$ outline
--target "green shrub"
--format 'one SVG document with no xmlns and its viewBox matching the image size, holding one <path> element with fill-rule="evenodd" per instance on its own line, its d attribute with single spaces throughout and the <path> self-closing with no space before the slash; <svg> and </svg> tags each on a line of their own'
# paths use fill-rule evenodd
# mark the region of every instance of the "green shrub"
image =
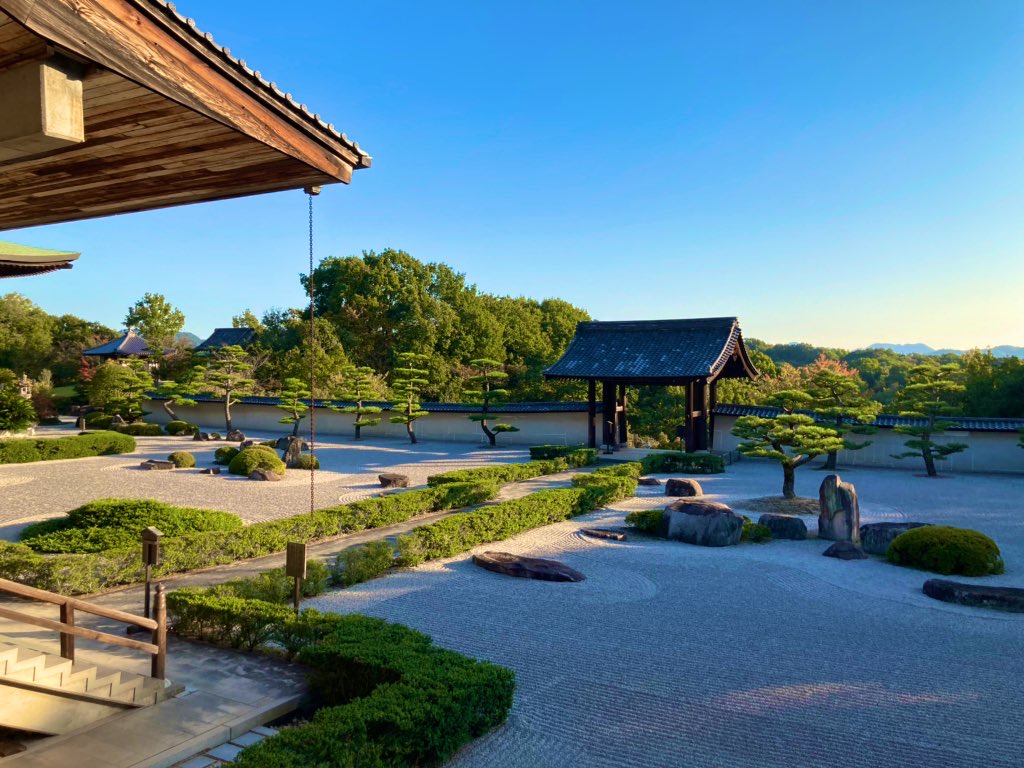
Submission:
<svg viewBox="0 0 1024 768">
<path fill-rule="evenodd" d="M 456 470 L 428 477 L 427 486 L 435 487 L 448 483 L 490 481 L 501 483 L 515 482 L 592 464 L 596 459 L 596 451 L 589 449 L 574 449 L 569 455 L 550 459 L 514 464 L 498 464 L 463 470 Z"/>
<path fill-rule="evenodd" d="M 231 446 L 222 446 L 217 448 L 214 454 L 214 463 L 221 465 L 227 465 L 241 452 L 238 448 Z"/>
<path fill-rule="evenodd" d="M 215 588 L 214 592 L 219 595 L 277 603 L 289 603 L 293 600 L 294 590 L 294 579 L 286 574 L 285 569 L 281 567 L 263 572 L 255 576 L 231 580 Z M 303 597 L 314 597 L 324 592 L 331 580 L 331 570 L 327 565 L 317 559 L 310 559 L 306 563 L 307 576 L 302 581 L 300 589 Z"/>
<path fill-rule="evenodd" d="M 278 475 L 283 475 L 285 471 L 285 464 L 278 456 L 276 452 L 261 446 L 254 446 L 241 451 L 229 461 L 228 470 L 231 474 L 247 476 L 256 469 L 267 469 Z"/>
<path fill-rule="evenodd" d="M 164 431 L 169 435 L 194 434 L 198 429 L 197 425 L 181 420 L 173 420 L 164 426 Z"/>
<path fill-rule="evenodd" d="M 592 474 L 600 476 L 622 476 L 637 479 L 643 474 L 642 464 L 638 462 L 624 462 L 601 467 L 595 470 Z"/>
<path fill-rule="evenodd" d="M 222 435 L 218 432 L 210 432 L 208 436 L 210 440 L 220 440 L 222 439 Z"/>
<path fill-rule="evenodd" d="M 542 445 L 538 446 L 530 446 L 529 451 L 531 460 L 545 460 L 555 458 L 563 458 L 568 456 L 576 451 L 582 450 L 594 452 L 595 460 L 597 453 L 596 449 L 587 449 L 580 446 L 550 445 Z"/>
<path fill-rule="evenodd" d="M 634 527 L 641 532 L 651 535 L 661 535 L 662 531 L 663 509 L 659 509 L 641 510 L 632 512 L 627 515 L 625 519 L 626 524 Z"/>
<path fill-rule="evenodd" d="M 905 531 L 891 542 L 887 552 L 887 559 L 892 563 L 935 572 L 945 575 L 957 574 L 968 576 L 979 576 L 1004 573 L 1004 565 L 998 546 L 991 538 L 974 530 L 943 526 L 926 526 Z"/>
<path fill-rule="evenodd" d="M 294 469 L 307 470 L 307 471 L 311 469 L 320 470 L 320 463 L 318 458 L 309 454 L 302 454 L 297 458 Z"/>
<path fill-rule="evenodd" d="M 195 457 L 192 453 L 184 451 L 177 451 L 171 453 L 168 457 L 169 461 L 173 462 L 176 468 L 189 468 L 197 466 Z"/>
<path fill-rule="evenodd" d="M 0 441 L 0 464 L 17 463 L 63 459 L 79 458 L 126 453 L 135 450 L 136 444 L 132 437 L 113 432 L 96 432 L 73 436 L 49 439 L 23 439 Z"/>
<path fill-rule="evenodd" d="M 22 397 L 19 390 L 13 386 L 8 388 L 0 388 L 0 431 L 7 431 L 18 432 L 27 428 L 37 421 L 37 415 L 31 400 Z"/>
<path fill-rule="evenodd" d="M 332 583 L 344 587 L 367 581 L 379 576 L 392 567 L 394 560 L 394 552 L 391 543 L 387 541 L 374 541 L 363 545 L 349 548 L 338 554 L 331 569 Z"/>
<path fill-rule="evenodd" d="M 163 432 L 159 424 L 141 422 L 119 425 L 116 429 L 119 433 L 135 436 L 161 436 Z"/>
<path fill-rule="evenodd" d="M 104 430 L 109 429 L 113 420 L 113 415 L 106 414 L 101 411 L 93 411 L 88 413 L 84 417 L 84 422 L 86 426 L 92 429 Z"/>
<path fill-rule="evenodd" d="M 753 543 L 766 543 L 772 539 L 772 535 L 771 531 L 768 527 L 761 524 L 753 522 L 744 515 L 744 519 L 741 534 L 741 541 L 747 541 Z"/>
<path fill-rule="evenodd" d="M 711 474 L 725 472 L 725 466 L 724 459 L 720 456 L 702 453 L 664 452 L 650 454 L 641 460 L 643 474 L 665 473 Z"/>
</svg>

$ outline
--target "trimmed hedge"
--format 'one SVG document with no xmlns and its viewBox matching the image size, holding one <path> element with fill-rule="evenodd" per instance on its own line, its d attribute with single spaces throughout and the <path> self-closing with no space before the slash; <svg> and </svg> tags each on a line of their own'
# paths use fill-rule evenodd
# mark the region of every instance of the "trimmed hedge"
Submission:
<svg viewBox="0 0 1024 768">
<path fill-rule="evenodd" d="M 395 557 L 392 545 L 389 541 L 374 541 L 363 545 L 349 548 L 338 554 L 331 569 L 331 582 L 338 586 L 347 587 L 376 578 L 393 566 Z"/>
<path fill-rule="evenodd" d="M 320 463 L 318 458 L 309 454 L 302 454 L 297 458 L 294 468 L 307 471 L 311 469 L 320 470 Z"/>
<path fill-rule="evenodd" d="M 161 436 L 164 432 L 159 424 L 139 422 L 121 425 L 116 427 L 116 431 L 123 434 L 135 436 Z"/>
<path fill-rule="evenodd" d="M 164 431 L 169 435 L 179 435 L 183 434 L 192 435 L 198 430 L 198 426 L 194 424 L 181 420 L 174 420 L 167 423 L 164 427 Z"/>
<path fill-rule="evenodd" d="M 505 721 L 512 704 L 514 674 L 509 670 L 433 646 L 430 637 L 403 626 L 364 616 L 325 614 L 307 608 L 296 618 L 285 605 L 189 589 L 174 591 L 167 597 L 176 632 L 251 650 L 272 642 L 312 668 L 310 683 L 320 709 L 311 722 L 281 730 L 278 734 L 243 750 L 233 764 L 248 768 L 283 768 L 435 765 L 444 762 L 465 744 Z"/>
<path fill-rule="evenodd" d="M 278 475 L 284 475 L 286 469 L 284 463 L 273 449 L 257 445 L 241 451 L 230 460 L 228 470 L 231 474 L 247 476 L 256 469 L 264 469 L 269 470 Z"/>
<path fill-rule="evenodd" d="M 935 572 L 945 575 L 958 574 L 968 576 L 980 576 L 1004 573 L 1004 565 L 998 546 L 991 538 L 975 530 L 944 526 L 925 526 L 907 531 L 895 538 L 888 547 L 887 558 L 891 563 Z"/>
<path fill-rule="evenodd" d="M 176 468 L 189 468 L 197 466 L 195 457 L 192 453 L 184 451 L 175 451 L 168 456 L 168 460 L 174 463 Z"/>
<path fill-rule="evenodd" d="M 725 460 L 720 456 L 702 453 L 663 452 L 650 454 L 641 461 L 643 474 L 664 473 L 712 474 L 725 472 Z"/>
<path fill-rule="evenodd" d="M 641 510 L 628 513 L 625 519 L 626 524 L 634 527 L 638 530 L 644 533 L 655 536 L 661 536 L 664 509 L 658 508 L 657 509 Z"/>
<path fill-rule="evenodd" d="M 127 453 L 135 450 L 136 444 L 132 437 L 114 432 L 96 432 L 72 436 L 49 439 L 21 439 L 0 441 L 0 464 L 23 463 L 51 460 L 79 458 Z"/>
<path fill-rule="evenodd" d="M 489 465 L 472 469 L 457 470 L 428 477 L 427 483 L 431 488 L 448 483 L 463 482 L 493 481 L 500 483 L 516 482 L 563 471 L 567 469 L 583 467 L 595 463 L 597 459 L 597 452 L 593 449 L 574 449 L 570 454 L 557 458 L 514 464 L 503 464 Z"/>
<path fill-rule="evenodd" d="M 772 540 L 772 534 L 771 529 L 764 525 L 751 521 L 748 517 L 744 516 L 741 534 L 741 541 L 748 541 L 752 543 L 766 543 Z"/>
<path fill-rule="evenodd" d="M 554 458 L 567 457 L 575 451 L 583 449 L 584 450 L 582 446 L 550 445 L 539 445 L 528 448 L 531 460 L 545 460 Z M 589 449 L 594 451 L 596 457 L 596 449 Z"/>
<path fill-rule="evenodd" d="M 217 448 L 214 454 L 214 463 L 221 465 L 227 465 L 241 452 L 238 448 L 231 446 L 223 446 L 218 448 Z"/>
</svg>

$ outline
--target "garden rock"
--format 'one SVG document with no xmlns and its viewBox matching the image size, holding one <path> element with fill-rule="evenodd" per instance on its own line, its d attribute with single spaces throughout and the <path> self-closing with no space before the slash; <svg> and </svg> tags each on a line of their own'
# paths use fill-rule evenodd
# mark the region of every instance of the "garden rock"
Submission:
<svg viewBox="0 0 1024 768">
<path fill-rule="evenodd" d="M 287 436 L 278 438 L 276 446 L 277 450 L 286 451 L 291 440 L 298 439 L 291 436 Z M 302 440 L 301 445 L 301 450 L 305 451 L 309 451 L 309 445 L 306 441 Z"/>
<path fill-rule="evenodd" d="M 719 547 L 739 544 L 742 533 L 743 518 L 726 505 L 717 502 L 680 500 L 666 507 L 663 517 L 666 521 L 667 538 L 703 546 Z"/>
<path fill-rule="evenodd" d="M 509 576 L 558 582 L 579 582 L 586 579 L 584 574 L 558 561 L 536 558 L 525 557 L 504 552 L 489 551 L 472 557 L 473 563 L 487 570 Z"/>
<path fill-rule="evenodd" d="M 246 436 L 242 431 L 237 429 L 233 429 L 227 433 L 225 439 L 228 441 L 237 442 L 241 442 L 246 440 Z"/>
<path fill-rule="evenodd" d="M 684 497 L 688 497 L 703 496 L 703 489 L 697 481 L 690 479 L 671 478 L 666 481 L 665 492 L 665 496 Z"/>
<path fill-rule="evenodd" d="M 871 523 L 860 526 L 859 533 L 862 546 L 865 552 L 878 555 L 885 555 L 892 541 L 901 534 L 911 529 L 931 525 L 926 523 L 905 521 L 906 522 L 898 522 Z"/>
<path fill-rule="evenodd" d="M 640 477 L 637 481 L 638 485 L 643 486 L 660 486 L 662 483 L 660 479 L 653 477 L 646 476 Z"/>
<path fill-rule="evenodd" d="M 254 446 L 258 444 L 258 441 L 251 439 L 246 439 L 241 441 L 239 446 L 239 450 L 243 450 Z"/>
<path fill-rule="evenodd" d="M 295 468 L 298 464 L 302 456 L 302 446 L 303 442 L 301 438 L 297 437 L 289 437 L 284 453 L 283 459 L 287 468 Z"/>
<path fill-rule="evenodd" d="M 176 468 L 174 462 L 167 460 L 157 460 L 151 459 L 141 463 L 140 468 L 147 470 L 172 470 Z"/>
<path fill-rule="evenodd" d="M 860 560 L 867 559 L 868 555 L 856 544 L 846 541 L 839 541 L 832 544 L 823 554 L 825 557 L 831 557 L 842 560 Z"/>
<path fill-rule="evenodd" d="M 778 514 L 762 514 L 758 520 L 758 524 L 767 527 L 771 532 L 773 539 L 796 540 L 806 540 L 808 535 L 806 525 L 803 520 L 795 516 Z"/>
<path fill-rule="evenodd" d="M 221 467 L 209 467 L 201 470 L 199 474 L 210 475 L 221 475 Z"/>
<path fill-rule="evenodd" d="M 623 531 L 617 529 L 601 528 L 582 528 L 579 532 L 586 536 L 603 539 L 619 541 L 625 541 L 627 537 Z"/>
<path fill-rule="evenodd" d="M 1011 587 L 1002 587 L 979 584 L 967 584 L 941 579 L 928 579 L 923 586 L 923 592 L 928 596 L 941 601 L 977 607 L 989 608 L 1024 614 L 1024 589 Z"/>
<path fill-rule="evenodd" d="M 248 476 L 249 480 L 272 481 L 279 481 L 283 478 L 269 469 L 257 468 L 252 471 Z"/>
<path fill-rule="evenodd" d="M 383 488 L 407 488 L 409 483 L 409 479 L 407 475 L 396 473 L 383 473 L 377 476 L 380 484 Z"/>
<path fill-rule="evenodd" d="M 855 487 L 851 483 L 843 482 L 838 475 L 832 474 L 827 476 L 820 485 L 819 498 L 818 537 L 822 539 L 860 543 L 859 501 Z"/>
<path fill-rule="evenodd" d="M 196 431 L 193 436 L 193 441 L 209 441 L 210 437 L 209 433 L 198 431 Z"/>
</svg>

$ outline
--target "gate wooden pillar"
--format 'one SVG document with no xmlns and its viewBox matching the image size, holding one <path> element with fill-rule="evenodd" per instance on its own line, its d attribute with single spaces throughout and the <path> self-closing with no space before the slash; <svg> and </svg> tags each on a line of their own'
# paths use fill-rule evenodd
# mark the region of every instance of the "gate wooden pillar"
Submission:
<svg viewBox="0 0 1024 768">
<path fill-rule="evenodd" d="M 626 384 L 620 384 L 618 399 L 616 407 L 617 411 L 618 441 L 621 446 L 628 446 L 628 434 L 627 413 L 626 411 L 627 405 Z"/>
<path fill-rule="evenodd" d="M 616 429 L 617 405 L 617 385 L 606 380 L 602 382 L 602 444 L 615 446 L 617 442 L 615 433 Z"/>
<path fill-rule="evenodd" d="M 693 396 L 687 405 L 691 416 L 693 427 L 693 441 L 692 445 L 688 442 L 687 450 L 692 451 L 708 451 L 707 389 L 707 379 L 697 379 L 690 385 Z"/>
<path fill-rule="evenodd" d="M 595 419 L 596 413 L 596 382 L 592 379 L 588 379 L 588 447 L 593 448 L 597 448 Z"/>
<path fill-rule="evenodd" d="M 714 445 L 715 419 L 714 412 L 717 406 L 717 380 L 711 380 L 709 387 L 708 424 L 708 450 L 712 450 Z"/>
</svg>

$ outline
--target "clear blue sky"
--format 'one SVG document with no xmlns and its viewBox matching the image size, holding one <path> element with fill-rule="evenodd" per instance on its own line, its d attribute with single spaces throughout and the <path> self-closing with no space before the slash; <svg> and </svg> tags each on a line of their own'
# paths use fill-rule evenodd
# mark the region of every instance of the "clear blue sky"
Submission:
<svg viewBox="0 0 1024 768">
<path fill-rule="evenodd" d="M 445 261 L 487 292 L 571 300 L 601 320 L 739 315 L 747 335 L 778 342 L 796 340 L 853 348 L 877 341 L 919 341 L 952 348 L 1024 343 L 1024 4 L 1018 0 L 890 2 L 439 2 L 279 2 L 178 0 L 177 7 L 239 56 L 351 136 L 375 157 L 373 168 L 355 173 L 353 184 L 328 187 L 317 201 L 317 257 L 395 247 L 425 261 Z M 0 237 L 43 247 L 78 249 L 84 254 L 72 272 L 0 283 L 0 291 L 21 291 L 52 313 L 71 312 L 118 327 L 129 305 L 146 291 L 162 292 L 189 317 L 185 328 L 202 336 L 248 306 L 255 311 L 302 304 L 298 273 L 305 270 L 305 196 L 294 192 L 10 232 Z"/>
</svg>

